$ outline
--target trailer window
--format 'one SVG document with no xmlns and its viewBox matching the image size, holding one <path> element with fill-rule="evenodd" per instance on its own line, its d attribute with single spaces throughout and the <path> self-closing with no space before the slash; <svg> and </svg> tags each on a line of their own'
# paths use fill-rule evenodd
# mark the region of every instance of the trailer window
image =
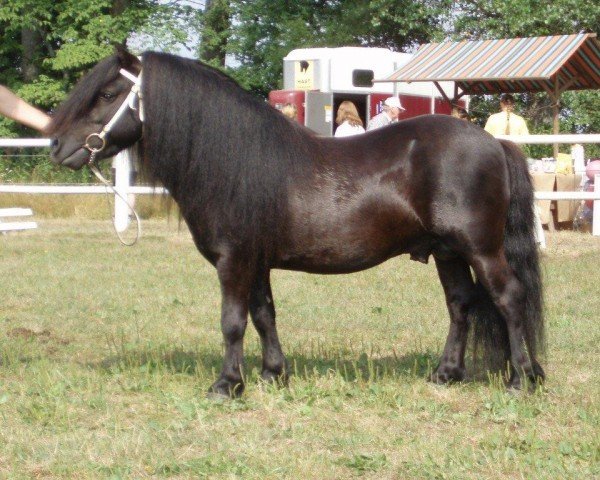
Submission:
<svg viewBox="0 0 600 480">
<path fill-rule="evenodd" d="M 353 70 L 352 75 L 352 85 L 355 87 L 373 87 L 374 72 L 371 70 Z"/>
</svg>

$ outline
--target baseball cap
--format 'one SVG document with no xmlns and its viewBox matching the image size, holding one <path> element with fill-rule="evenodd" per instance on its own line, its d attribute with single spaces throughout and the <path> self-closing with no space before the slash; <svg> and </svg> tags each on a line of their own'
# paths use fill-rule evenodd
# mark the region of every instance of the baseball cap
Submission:
<svg viewBox="0 0 600 480">
<path fill-rule="evenodd" d="M 384 101 L 384 105 L 385 105 L 389 107 L 395 107 L 400 109 L 401 110 L 405 110 L 403 106 L 402 106 L 399 98 L 397 97 L 389 97 Z"/>
</svg>

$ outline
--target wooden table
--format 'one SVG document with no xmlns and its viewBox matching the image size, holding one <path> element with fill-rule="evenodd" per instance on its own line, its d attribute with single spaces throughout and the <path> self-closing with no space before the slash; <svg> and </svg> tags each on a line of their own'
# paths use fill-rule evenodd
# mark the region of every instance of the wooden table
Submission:
<svg viewBox="0 0 600 480">
<path fill-rule="evenodd" d="M 554 219 L 552 211 L 556 213 L 556 220 L 558 223 L 565 222 L 571 222 L 574 218 L 576 212 L 580 202 L 576 200 L 562 200 L 558 201 L 544 200 L 536 200 L 540 213 L 540 217 L 542 224 L 547 224 L 549 229 L 554 229 Z M 532 178 L 535 191 L 577 191 L 580 189 L 581 175 L 577 174 L 532 173 Z"/>
</svg>

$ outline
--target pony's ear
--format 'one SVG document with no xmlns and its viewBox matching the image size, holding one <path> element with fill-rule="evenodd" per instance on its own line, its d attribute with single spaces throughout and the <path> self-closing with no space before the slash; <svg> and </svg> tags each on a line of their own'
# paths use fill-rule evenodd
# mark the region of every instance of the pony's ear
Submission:
<svg viewBox="0 0 600 480">
<path fill-rule="evenodd" d="M 115 44 L 114 46 L 116 54 L 122 67 L 126 69 L 133 67 L 139 69 L 140 63 L 137 57 L 130 53 L 123 45 L 119 44 Z"/>
</svg>

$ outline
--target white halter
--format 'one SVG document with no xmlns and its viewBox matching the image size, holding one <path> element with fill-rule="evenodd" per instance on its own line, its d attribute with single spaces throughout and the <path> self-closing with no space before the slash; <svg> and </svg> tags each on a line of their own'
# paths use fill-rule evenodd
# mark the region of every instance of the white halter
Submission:
<svg viewBox="0 0 600 480">
<path fill-rule="evenodd" d="M 144 118 L 141 89 L 142 71 L 137 77 L 125 69 L 120 69 L 119 73 L 131 81 L 133 84 L 128 95 L 110 120 L 102 129 L 100 133 L 91 133 L 86 139 L 84 147 L 91 152 L 89 164 L 93 163 L 96 154 L 104 149 L 106 145 L 106 136 L 127 109 L 138 110 L 140 122 L 144 122 Z M 97 138 L 101 141 L 100 147 L 94 147 L 90 145 L 90 139 Z M 138 107 L 136 109 L 135 104 L 136 96 L 138 100 Z"/>
</svg>

